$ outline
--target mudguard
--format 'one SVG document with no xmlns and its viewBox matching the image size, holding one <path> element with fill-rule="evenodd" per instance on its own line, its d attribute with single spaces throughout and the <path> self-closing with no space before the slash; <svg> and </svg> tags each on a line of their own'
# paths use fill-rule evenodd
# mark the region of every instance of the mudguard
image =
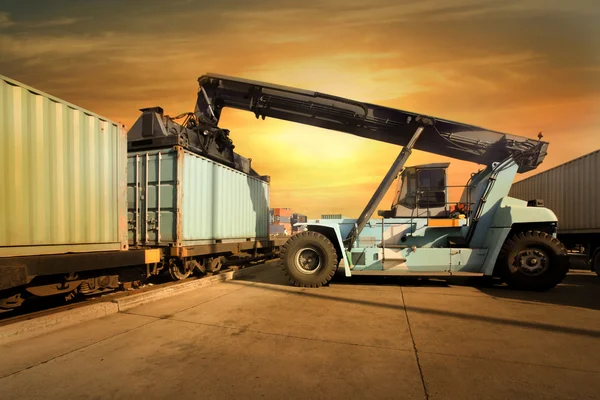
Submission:
<svg viewBox="0 0 600 400">
<path fill-rule="evenodd" d="M 337 223 L 332 224 L 322 223 L 297 223 L 293 226 L 305 226 L 308 231 L 312 231 L 320 233 L 325 235 L 332 243 L 336 249 L 342 256 L 344 264 L 344 270 L 346 278 L 351 276 L 351 269 L 349 261 L 352 258 L 349 258 L 345 249 L 340 229 Z"/>
</svg>

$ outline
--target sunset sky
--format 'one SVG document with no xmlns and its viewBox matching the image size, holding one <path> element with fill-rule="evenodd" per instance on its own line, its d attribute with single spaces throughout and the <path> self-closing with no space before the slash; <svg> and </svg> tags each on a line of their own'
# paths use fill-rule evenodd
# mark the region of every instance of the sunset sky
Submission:
<svg viewBox="0 0 600 400">
<path fill-rule="evenodd" d="M 1 0 L 0 5 L 0 73 L 129 126 L 138 118 L 140 108 L 161 105 L 170 116 L 194 109 L 198 77 L 207 71 L 308 89 L 463 122 L 534 138 L 540 130 L 550 143 L 549 154 L 536 173 L 600 148 L 600 8 L 597 0 L 479 0 L 436 0 L 406 1 L 390 0 L 276 1 L 218 0 L 128 1 L 110 0 L 66 1 Z M 356 218 L 401 148 L 341 133 L 274 120 L 256 120 L 253 114 L 226 110 L 220 126 L 230 129 L 237 152 L 252 159 L 255 170 L 272 177 L 271 204 L 317 217 L 322 213 L 340 213 Z M 462 185 L 479 166 L 454 160 L 449 183 Z M 443 161 L 443 157 L 415 152 L 408 164 Z M 380 208 L 389 207 L 389 194 Z"/>
</svg>

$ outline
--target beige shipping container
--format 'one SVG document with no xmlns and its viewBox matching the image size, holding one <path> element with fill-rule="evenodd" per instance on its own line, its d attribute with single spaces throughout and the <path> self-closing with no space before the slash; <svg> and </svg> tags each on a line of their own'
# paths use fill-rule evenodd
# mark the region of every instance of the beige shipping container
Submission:
<svg viewBox="0 0 600 400">
<path fill-rule="evenodd" d="M 126 191 L 126 132 L 120 124 L 8 78 L 0 75 L 0 200 L 0 257 L 120 250 L 127 250 Z"/>
<path fill-rule="evenodd" d="M 552 210 L 558 216 L 558 230 L 559 234 L 574 233 L 589 233 L 600 232 L 600 149 L 513 184 L 509 196 L 524 200 L 540 199 L 544 200 L 544 206 Z"/>
</svg>

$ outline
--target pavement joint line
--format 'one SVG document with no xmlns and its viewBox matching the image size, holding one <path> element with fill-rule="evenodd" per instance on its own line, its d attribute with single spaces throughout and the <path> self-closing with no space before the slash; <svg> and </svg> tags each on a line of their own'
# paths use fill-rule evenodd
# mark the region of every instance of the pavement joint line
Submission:
<svg viewBox="0 0 600 400">
<path fill-rule="evenodd" d="M 527 365 L 525 366 L 540 367 L 551 368 L 564 370 L 589 373 L 600 374 L 600 371 L 565 367 L 560 366 L 543 364 L 531 363 L 526 362 L 484 357 L 465 355 L 437 352 L 422 350 L 419 353 L 424 354 L 437 355 L 450 357 L 471 359 L 494 362 L 498 362 L 512 364 Z"/>
<path fill-rule="evenodd" d="M 105 341 L 147 326 L 153 323 L 157 322 L 157 320 L 151 320 L 143 324 L 126 330 L 122 332 L 117 333 L 108 337 L 98 340 L 88 344 L 66 352 L 52 357 L 48 359 L 34 364 L 24 368 L 18 371 L 0 377 L 0 380 L 4 379 L 28 370 L 32 369 L 36 367 L 50 362 L 68 355 L 85 349 Z"/>
<path fill-rule="evenodd" d="M 215 324 L 211 324 L 174 318 L 163 318 L 142 314 L 138 314 L 130 313 L 133 315 L 155 318 L 158 320 L 163 319 L 170 321 L 180 322 L 203 326 L 226 329 L 259 334 L 266 335 L 284 337 L 303 340 L 337 344 L 360 347 L 407 352 L 412 352 L 412 350 L 382 346 L 374 346 L 355 343 L 343 342 L 333 340 L 314 338 L 270 332 L 268 332 L 240 327 L 235 327 Z"/>
<path fill-rule="evenodd" d="M 371 300 L 357 300 L 353 298 L 342 297 L 310 291 L 288 291 L 277 287 L 269 286 L 255 286 L 257 287 L 266 290 L 288 293 L 294 295 L 356 304 L 400 310 L 405 309 L 409 311 L 423 314 L 436 315 L 453 318 L 466 319 L 472 319 L 486 323 L 517 326 L 530 329 L 538 330 L 542 330 L 600 338 L 600 330 L 593 330 L 585 328 L 575 328 L 571 327 L 531 321 L 530 320 L 524 321 L 520 320 L 475 314 L 470 314 L 462 312 L 447 310 L 441 310 L 434 308 L 427 308 L 416 306 L 407 307 L 406 303 L 399 305 L 385 303 L 381 303 Z M 225 282 L 229 284 L 239 284 L 239 281 L 233 280 Z M 404 293 L 401 287 L 401 296 L 404 301 Z"/>
<path fill-rule="evenodd" d="M 427 400 L 429 399 L 429 395 L 426 384 L 417 348 L 409 318 L 404 297 L 404 292 L 401 287 L 401 294 L 403 305 L 405 315 L 412 343 L 418 369 L 424 393 L 425 399 Z"/>
</svg>

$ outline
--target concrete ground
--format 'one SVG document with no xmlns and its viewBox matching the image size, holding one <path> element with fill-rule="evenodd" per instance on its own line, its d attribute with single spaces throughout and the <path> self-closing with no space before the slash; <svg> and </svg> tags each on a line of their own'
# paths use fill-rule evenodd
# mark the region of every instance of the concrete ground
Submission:
<svg viewBox="0 0 600 400">
<path fill-rule="evenodd" d="M 162 399 L 166 398 L 243 399 L 388 399 L 600 399 L 600 279 L 590 272 L 573 272 L 558 288 L 546 293 L 515 292 L 502 287 L 480 288 L 456 282 L 449 285 L 438 281 L 421 282 L 393 279 L 366 279 L 338 280 L 321 289 L 304 289 L 289 287 L 277 269 L 269 269 L 239 280 L 224 282 L 42 336 L 0 347 L 0 399 Z"/>
</svg>

